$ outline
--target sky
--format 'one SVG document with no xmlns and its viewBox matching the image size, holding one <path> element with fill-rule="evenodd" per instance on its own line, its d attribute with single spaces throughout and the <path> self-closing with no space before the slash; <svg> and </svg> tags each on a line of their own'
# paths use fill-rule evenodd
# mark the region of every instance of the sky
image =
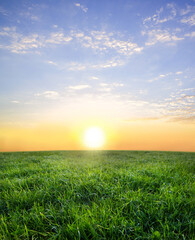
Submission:
<svg viewBox="0 0 195 240">
<path fill-rule="evenodd" d="M 83 142 L 84 130 L 91 126 L 98 126 L 105 132 L 106 140 L 104 145 L 101 149 L 127 150 L 195 151 L 194 105 L 195 79 L 195 0 L 180 0 L 174 1 L 168 0 L 114 0 L 110 1 L 100 0 L 38 0 L 18 0 L 0 1 L 0 151 L 65 150 L 87 149 Z"/>
</svg>

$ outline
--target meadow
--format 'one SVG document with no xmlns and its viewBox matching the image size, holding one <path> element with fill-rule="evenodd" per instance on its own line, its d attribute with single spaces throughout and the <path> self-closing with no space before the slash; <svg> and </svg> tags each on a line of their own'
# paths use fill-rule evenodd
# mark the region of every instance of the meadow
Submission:
<svg viewBox="0 0 195 240">
<path fill-rule="evenodd" d="M 0 153 L 0 239 L 5 240 L 14 239 L 66 239 L 71 240 L 78 239 L 114 239 L 172 239 L 194 239 L 195 225 L 194 219 L 195 213 L 195 153 L 173 152 L 127 151 L 52 151 L 48 152 L 34 152 Z"/>
</svg>

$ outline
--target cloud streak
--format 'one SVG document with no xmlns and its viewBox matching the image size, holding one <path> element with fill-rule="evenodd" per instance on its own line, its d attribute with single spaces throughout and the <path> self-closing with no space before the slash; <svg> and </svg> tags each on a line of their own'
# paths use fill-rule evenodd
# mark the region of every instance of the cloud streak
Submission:
<svg viewBox="0 0 195 240">
<path fill-rule="evenodd" d="M 85 8 L 83 4 L 82 6 L 80 3 L 75 3 L 74 5 L 79 8 L 84 12 L 87 13 L 88 9 L 86 6 Z"/>
<path fill-rule="evenodd" d="M 147 35 L 148 37 L 148 39 L 145 45 L 148 46 L 154 45 L 158 43 L 174 43 L 178 41 L 184 40 L 184 38 L 183 37 L 179 37 L 174 33 L 175 32 L 171 33 L 167 30 L 155 29 L 141 33 L 144 35 Z"/>
<path fill-rule="evenodd" d="M 86 33 L 78 31 L 74 31 L 66 32 L 61 29 L 60 31 L 52 32 L 48 35 L 46 35 L 35 33 L 29 35 L 25 35 L 21 33 L 17 32 L 16 27 L 3 27 L 0 32 L 1 39 L 1 43 L 0 47 L 6 49 L 10 50 L 11 52 L 18 53 L 22 53 L 24 54 L 32 51 L 57 45 L 63 45 L 71 43 L 78 44 L 85 48 L 90 48 L 96 52 L 106 53 L 109 51 L 113 51 L 118 54 L 125 56 L 130 56 L 135 53 L 139 53 L 143 51 L 143 47 L 137 46 L 139 45 L 128 40 L 122 40 L 118 38 L 112 33 L 107 33 L 104 31 L 91 31 Z"/>
<path fill-rule="evenodd" d="M 59 97 L 59 93 L 56 91 L 43 91 L 45 92 L 37 93 L 34 95 L 37 97 L 43 97 L 49 99 L 57 99 Z"/>
<path fill-rule="evenodd" d="M 81 85 L 69 86 L 68 89 L 73 90 L 82 90 L 87 89 L 92 87 L 86 84 L 85 85 Z"/>
</svg>

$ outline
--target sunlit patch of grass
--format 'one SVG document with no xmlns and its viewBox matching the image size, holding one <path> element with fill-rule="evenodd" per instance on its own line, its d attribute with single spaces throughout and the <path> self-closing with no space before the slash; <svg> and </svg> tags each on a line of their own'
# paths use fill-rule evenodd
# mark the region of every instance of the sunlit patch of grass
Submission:
<svg viewBox="0 0 195 240">
<path fill-rule="evenodd" d="M 195 210 L 194 193 L 195 153 L 127 151 L 57 151 L 55 152 L 0 153 L 0 240 L 15 239 L 193 239 Z"/>
</svg>

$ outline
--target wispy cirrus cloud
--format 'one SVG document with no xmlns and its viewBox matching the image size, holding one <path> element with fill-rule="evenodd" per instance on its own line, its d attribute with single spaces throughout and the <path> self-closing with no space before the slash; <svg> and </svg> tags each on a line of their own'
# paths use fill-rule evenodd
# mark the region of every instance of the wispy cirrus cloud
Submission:
<svg viewBox="0 0 195 240">
<path fill-rule="evenodd" d="M 88 8 L 83 5 L 82 5 L 79 3 L 75 3 L 74 5 L 79 8 L 84 12 L 87 13 L 88 9 Z"/>
<path fill-rule="evenodd" d="M 21 11 L 19 14 L 19 16 L 23 18 L 30 19 L 32 21 L 40 21 L 40 17 L 34 14 L 29 11 Z"/>
<path fill-rule="evenodd" d="M 125 85 L 123 83 L 119 83 L 116 82 L 112 83 L 101 83 L 99 84 L 100 88 L 97 89 L 100 91 L 109 92 L 113 90 L 113 89 L 118 87 L 122 87 Z"/>
<path fill-rule="evenodd" d="M 191 38 L 195 37 L 195 31 L 188 33 L 185 34 L 185 37 L 190 37 Z"/>
<path fill-rule="evenodd" d="M 195 120 L 195 90 L 194 88 L 190 88 L 188 89 L 183 89 L 175 93 L 171 94 L 169 98 L 165 99 L 165 103 L 164 101 L 166 107 L 164 111 L 164 113 L 168 119 L 169 118 L 172 121 L 187 121 L 194 122 Z"/>
<path fill-rule="evenodd" d="M 194 26 L 195 24 L 195 13 L 189 16 L 184 17 L 181 19 L 181 23 L 187 24 L 191 26 Z"/>
<path fill-rule="evenodd" d="M 57 91 L 53 91 L 49 90 L 51 91 L 45 91 L 40 93 L 36 93 L 35 96 L 38 97 L 44 97 L 48 99 L 56 99 L 60 96 L 58 92 Z"/>
<path fill-rule="evenodd" d="M 194 37 L 194 33 L 189 31 L 191 30 L 189 28 L 187 34 L 185 29 L 184 24 L 189 25 L 189 27 L 191 27 L 195 25 L 195 7 L 187 5 L 187 7 L 182 9 L 175 3 L 168 3 L 166 6 L 162 7 L 158 10 L 153 15 L 146 18 L 143 21 L 144 30 L 142 31 L 142 35 L 144 35 L 148 37 L 146 41 L 145 45 L 148 46 L 154 45 L 158 43 L 165 44 L 174 45 L 179 41 L 183 40 L 187 37 Z"/>
<path fill-rule="evenodd" d="M 76 71 L 86 71 L 90 69 L 91 70 L 98 70 L 112 68 L 118 67 L 122 66 L 126 64 L 126 61 L 122 59 L 117 59 L 113 58 L 113 59 L 103 61 L 95 61 L 91 63 L 91 62 L 82 63 L 78 62 L 56 62 L 51 60 L 45 61 L 50 65 L 52 65 L 61 70 Z M 97 77 L 93 77 L 90 79 L 98 80 L 98 78 Z"/>
<path fill-rule="evenodd" d="M 171 3 L 169 3 L 164 7 L 162 7 L 158 10 L 157 10 L 155 14 L 146 18 L 143 20 L 143 24 L 148 27 L 149 27 L 165 23 L 169 21 L 174 19 L 177 14 L 177 10 L 176 9 L 175 4 Z"/>
<path fill-rule="evenodd" d="M 11 103 L 17 104 L 21 103 L 17 100 L 12 100 Z"/>
<path fill-rule="evenodd" d="M 91 86 L 86 84 L 82 84 L 84 85 L 80 85 L 70 86 L 67 88 L 70 90 L 81 90 L 91 88 Z"/>
<path fill-rule="evenodd" d="M 179 71 L 175 72 L 171 72 L 159 74 L 158 76 L 148 80 L 148 82 L 152 83 L 153 82 L 161 80 L 165 80 L 168 79 L 169 81 L 172 80 L 180 81 L 179 83 L 178 81 L 179 85 L 181 81 L 180 76 L 181 77 L 183 73 L 182 71 Z"/>
<path fill-rule="evenodd" d="M 116 34 L 110 32 L 108 33 L 104 31 L 90 31 L 90 32 L 86 34 L 79 32 L 81 33 L 73 33 L 74 36 L 79 40 L 83 47 L 90 48 L 96 51 L 105 52 L 109 50 L 113 50 L 122 55 L 129 56 L 133 54 L 134 53 L 140 53 L 143 49 L 144 48 L 137 45 L 139 44 L 130 41 L 128 40 L 122 40 L 117 38 Z"/>
<path fill-rule="evenodd" d="M 5 15 L 3 16 L 8 16 L 9 12 L 1 6 L 0 7 L 0 14 Z"/>
<path fill-rule="evenodd" d="M 184 40 L 184 37 L 178 37 L 175 32 L 169 32 L 168 30 L 154 29 L 153 30 L 145 31 L 142 32 L 143 35 L 147 35 L 148 37 L 148 39 L 146 43 L 145 42 L 146 46 L 149 46 L 154 45 L 158 43 L 164 43 L 173 44 L 178 41 Z"/>
<path fill-rule="evenodd" d="M 10 50 L 11 52 L 18 53 L 23 53 L 23 54 L 35 51 L 36 50 L 44 48 L 58 45 L 62 45 L 71 43 L 75 44 L 79 44 L 83 47 L 92 49 L 96 53 L 100 53 L 104 54 L 110 51 L 112 51 L 122 56 L 130 56 L 135 53 L 140 53 L 144 49 L 138 45 L 138 44 L 128 40 L 124 40 L 120 39 L 119 34 L 109 33 L 102 31 L 91 31 L 87 32 L 75 31 L 71 31 L 67 32 L 62 29 L 57 30 L 46 35 L 43 34 L 33 33 L 29 35 L 25 35 L 18 32 L 16 27 L 5 27 L 0 30 L 0 36 L 2 37 L 0 43 L 1 43 L 0 47 L 6 49 Z"/>
</svg>

